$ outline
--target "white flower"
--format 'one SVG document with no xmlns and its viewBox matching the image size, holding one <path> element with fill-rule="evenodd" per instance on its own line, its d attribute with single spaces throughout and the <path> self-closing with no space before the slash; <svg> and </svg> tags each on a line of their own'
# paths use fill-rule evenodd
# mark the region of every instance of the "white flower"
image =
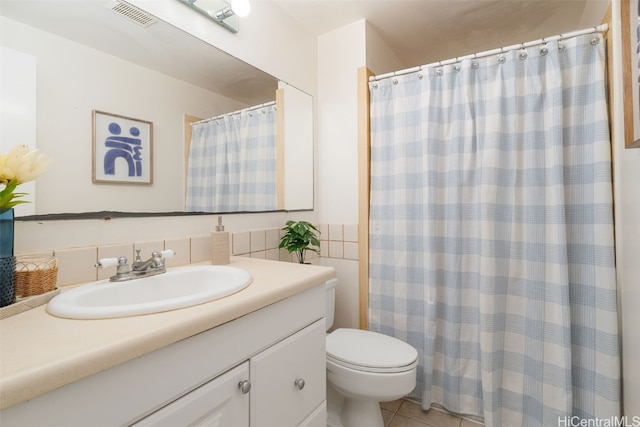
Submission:
<svg viewBox="0 0 640 427">
<path fill-rule="evenodd" d="M 7 154 L 0 154 L 0 184 L 4 184 L 4 188 L 0 189 L 0 213 L 12 208 L 16 205 L 28 202 L 18 199 L 26 195 L 26 193 L 16 193 L 16 187 L 20 184 L 31 181 L 43 173 L 51 160 L 45 155 L 41 153 L 37 149 L 31 150 L 25 145 L 18 145 Z"/>
<path fill-rule="evenodd" d="M 18 145 L 6 155 L 0 155 L 0 182 L 6 184 L 11 181 L 17 181 L 17 185 L 31 181 L 38 177 L 46 168 L 51 160 L 37 149 L 31 150 L 25 145 Z"/>
</svg>

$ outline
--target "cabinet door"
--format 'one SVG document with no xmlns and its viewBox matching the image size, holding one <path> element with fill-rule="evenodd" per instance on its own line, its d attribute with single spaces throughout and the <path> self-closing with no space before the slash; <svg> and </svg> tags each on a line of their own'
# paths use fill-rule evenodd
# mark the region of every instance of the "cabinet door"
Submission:
<svg viewBox="0 0 640 427">
<path fill-rule="evenodd" d="M 325 321 L 322 319 L 250 359 L 250 373 L 252 385 L 251 395 L 250 422 L 252 427 L 294 427 L 304 421 L 326 398 Z"/>
<path fill-rule="evenodd" d="M 212 380 L 134 424 L 135 427 L 157 426 L 173 427 L 177 426 L 202 427 L 248 427 L 249 401 L 248 388 L 243 391 L 238 387 L 241 382 L 249 379 L 249 370 L 248 361 Z"/>
<path fill-rule="evenodd" d="M 298 427 L 327 427 L 328 425 L 326 402 L 323 402 L 320 406 L 313 411 Z"/>
</svg>

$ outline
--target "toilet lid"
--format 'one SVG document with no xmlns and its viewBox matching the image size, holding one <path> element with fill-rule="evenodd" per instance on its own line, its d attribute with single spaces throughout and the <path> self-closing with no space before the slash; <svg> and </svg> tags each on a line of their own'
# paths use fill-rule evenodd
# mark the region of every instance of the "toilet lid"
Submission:
<svg viewBox="0 0 640 427">
<path fill-rule="evenodd" d="M 378 371 L 383 370 L 396 370 L 403 367 L 413 367 L 417 359 L 417 350 L 408 344 L 398 339 L 379 333 L 355 329 L 338 329 L 326 336 L 326 350 L 329 358 L 346 364 Z"/>
</svg>

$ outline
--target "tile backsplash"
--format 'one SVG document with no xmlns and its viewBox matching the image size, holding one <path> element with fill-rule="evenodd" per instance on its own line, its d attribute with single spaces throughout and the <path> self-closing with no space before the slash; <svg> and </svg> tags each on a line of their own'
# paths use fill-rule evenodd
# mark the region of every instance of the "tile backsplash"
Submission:
<svg viewBox="0 0 640 427">
<path fill-rule="evenodd" d="M 322 257 L 354 260 L 358 260 L 358 224 L 320 224 L 320 231 L 321 255 Z"/>
<path fill-rule="evenodd" d="M 211 236 L 208 234 L 175 239 L 93 246 L 55 249 L 50 251 L 39 251 L 38 255 L 55 256 L 58 260 L 58 271 L 57 286 L 64 286 L 104 279 L 116 274 L 116 266 L 100 269 L 93 267 L 98 259 L 125 256 L 132 262 L 135 257 L 135 251 L 139 249 L 143 259 L 148 259 L 152 251 L 172 249 L 176 252 L 175 256 L 166 260 L 167 267 L 184 265 L 210 260 Z M 284 249 L 278 249 L 282 231 L 278 228 L 261 229 L 229 233 L 231 255 L 290 262 L 297 262 L 295 254 L 290 254 Z M 306 254 L 309 260 L 320 257 L 336 258 L 358 260 L 358 224 L 319 224 L 320 255 L 310 251 Z M 17 258 L 28 253 L 18 254 Z"/>
</svg>

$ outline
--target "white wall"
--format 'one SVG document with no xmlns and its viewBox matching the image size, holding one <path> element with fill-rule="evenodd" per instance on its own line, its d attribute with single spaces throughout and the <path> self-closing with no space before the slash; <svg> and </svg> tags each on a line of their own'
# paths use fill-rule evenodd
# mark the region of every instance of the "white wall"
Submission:
<svg viewBox="0 0 640 427">
<path fill-rule="evenodd" d="M 366 58 L 367 66 L 375 75 L 381 75 L 390 72 L 401 70 L 411 66 L 402 62 L 391 49 L 373 27 L 369 24 L 367 24 L 367 54 Z"/>
<path fill-rule="evenodd" d="M 622 330 L 623 398 L 625 414 L 629 416 L 640 416 L 640 352 L 640 265 L 639 261 L 640 247 L 640 162 L 640 148 L 625 150 L 622 93 L 622 65 L 620 43 L 614 43 L 613 52 L 609 52 L 614 61 L 612 137 L 614 165 L 614 189 L 616 236 L 616 259 L 617 267 L 620 317 Z M 609 34 L 615 42 L 620 40 L 621 29 L 619 2 L 612 2 L 613 24 Z"/>
<path fill-rule="evenodd" d="M 319 190 L 320 223 L 353 224 L 358 222 L 358 172 L 357 69 L 366 65 L 366 21 L 362 20 L 331 32 L 325 33 L 318 38 L 318 94 L 317 99 L 319 178 L 321 183 Z"/>
<path fill-rule="evenodd" d="M 319 215 L 321 223 L 336 224 L 357 224 L 359 219 L 358 186 L 358 87 L 357 72 L 360 67 L 367 67 L 377 74 L 406 68 L 369 23 L 362 20 L 322 35 L 318 38 L 318 95 L 319 155 Z M 336 291 L 336 310 L 335 327 L 359 327 L 359 282 L 358 261 L 329 259 L 322 258 L 322 263 L 335 268 L 339 279 Z"/>
<path fill-rule="evenodd" d="M 363 19 L 354 23 L 321 35 L 318 39 L 318 93 L 317 100 L 318 122 L 318 137 L 319 179 L 321 183 L 319 189 L 320 223 L 335 223 L 352 224 L 358 222 L 358 87 L 357 72 L 359 68 L 367 66 L 374 72 L 379 74 L 403 68 L 403 65 L 369 23 Z"/>
<path fill-rule="evenodd" d="M 318 124 L 318 172 L 320 184 L 318 188 L 318 202 L 320 223 L 335 224 L 358 224 L 358 170 L 357 69 L 366 65 L 366 21 L 362 20 L 322 35 L 318 39 L 318 94 L 317 98 Z M 336 269 L 338 280 L 336 291 L 336 309 L 334 327 L 358 327 L 358 262 L 354 260 L 338 260 L 321 258 L 322 264 L 332 266 Z"/>
</svg>

